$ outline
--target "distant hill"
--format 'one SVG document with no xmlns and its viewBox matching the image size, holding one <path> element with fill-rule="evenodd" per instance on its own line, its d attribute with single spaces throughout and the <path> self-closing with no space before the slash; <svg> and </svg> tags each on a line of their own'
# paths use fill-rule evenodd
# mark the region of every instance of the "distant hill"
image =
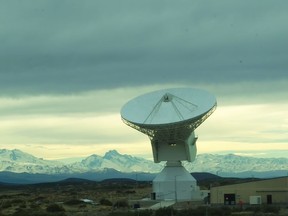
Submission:
<svg viewBox="0 0 288 216">
<path fill-rule="evenodd" d="M 68 178 L 57 182 L 59 184 L 79 184 L 88 183 L 92 183 L 96 181 L 94 181 L 81 178 Z"/>
<path fill-rule="evenodd" d="M 121 172 L 111 169 L 102 171 L 94 172 L 78 173 L 66 174 L 42 174 L 24 173 L 2 172 L 0 172 L 0 181 L 4 183 L 19 184 L 28 184 L 43 183 L 52 182 L 67 181 L 67 179 L 84 179 L 94 181 L 102 181 L 106 179 L 125 178 L 133 179 L 141 181 L 151 181 L 155 178 L 156 174 L 154 173 L 136 173 L 138 172 L 128 173 Z"/>
<path fill-rule="evenodd" d="M 214 179 L 212 180 L 221 179 L 221 177 L 214 174 L 209 173 L 205 172 L 194 172 L 190 174 L 198 181 L 207 180 Z"/>
<path fill-rule="evenodd" d="M 134 184 L 138 182 L 137 181 L 136 179 L 124 178 L 113 178 L 109 179 L 105 179 L 102 181 L 100 182 L 103 183 L 117 183 L 122 182 Z"/>
</svg>

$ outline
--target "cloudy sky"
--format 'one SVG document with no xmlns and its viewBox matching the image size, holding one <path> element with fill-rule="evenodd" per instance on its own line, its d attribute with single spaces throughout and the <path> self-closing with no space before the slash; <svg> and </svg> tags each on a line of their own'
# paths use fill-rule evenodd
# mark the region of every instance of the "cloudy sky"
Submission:
<svg viewBox="0 0 288 216">
<path fill-rule="evenodd" d="M 224 0 L 220 1 L 150 0 L 141 1 L 129 0 L 87 0 L 81 1 L 69 0 L 7 0 L 1 2 L 0 13 L 0 148 L 12 149 L 16 148 L 46 159 L 55 159 L 71 157 L 83 157 L 93 154 L 103 155 L 108 150 L 115 149 L 122 153 L 151 158 L 152 154 L 148 137 L 128 127 L 121 121 L 120 110 L 125 103 L 134 97 L 154 90 L 175 87 L 190 87 L 208 90 L 216 96 L 218 103 L 217 111 L 195 131 L 198 136 L 198 153 L 232 153 L 265 157 L 288 157 L 288 25 L 287 0 L 236 1 Z"/>
</svg>

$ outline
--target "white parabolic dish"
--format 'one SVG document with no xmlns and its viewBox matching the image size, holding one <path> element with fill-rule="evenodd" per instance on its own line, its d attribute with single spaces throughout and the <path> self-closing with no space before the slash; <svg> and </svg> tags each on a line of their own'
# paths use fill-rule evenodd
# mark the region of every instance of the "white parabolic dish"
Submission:
<svg viewBox="0 0 288 216">
<path fill-rule="evenodd" d="M 129 101 L 122 107 L 121 114 L 122 118 L 127 121 L 135 125 L 142 127 L 159 127 L 167 125 L 172 125 L 184 123 L 188 121 L 190 122 L 194 120 L 197 120 L 206 114 L 215 107 L 217 103 L 216 99 L 213 95 L 206 91 L 197 89 L 189 88 L 173 88 L 171 89 L 167 89 L 151 92 L 137 97 Z"/>
</svg>

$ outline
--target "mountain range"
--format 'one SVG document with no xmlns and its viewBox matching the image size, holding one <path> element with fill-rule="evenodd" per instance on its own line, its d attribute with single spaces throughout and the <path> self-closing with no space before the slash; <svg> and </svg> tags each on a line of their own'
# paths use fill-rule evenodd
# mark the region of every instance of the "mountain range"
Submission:
<svg viewBox="0 0 288 216">
<path fill-rule="evenodd" d="M 76 177 L 80 176 L 89 175 L 91 180 L 91 175 L 99 179 L 101 173 L 101 178 L 105 178 L 105 175 L 108 176 L 113 177 L 112 172 L 119 177 L 126 176 L 129 174 L 134 177 L 136 175 L 149 178 L 162 170 L 164 163 L 155 163 L 152 161 L 146 159 L 125 154 L 121 154 L 115 150 L 110 150 L 103 156 L 101 156 L 94 154 L 80 161 L 67 164 L 54 160 L 45 160 L 24 152 L 17 149 L 12 150 L 0 149 L 0 181 L 5 181 L 5 176 L 18 175 L 41 175 L 48 180 L 51 176 L 64 177 Z M 288 169 L 288 158 L 259 158 L 242 156 L 231 154 L 226 155 L 204 154 L 199 154 L 194 162 L 183 162 L 183 164 L 189 172 L 210 172 L 225 177 L 274 177 L 287 175 Z"/>
<path fill-rule="evenodd" d="M 38 158 L 30 154 L 21 151 L 17 149 L 12 150 L 2 149 L 0 152 L 0 171 L 7 171 L 16 173 L 45 174 L 62 174 L 73 173 L 96 172 L 101 171 L 105 169 L 114 169 L 121 172 L 140 172 L 155 173 L 159 172 L 162 168 L 164 164 L 156 164 L 152 161 L 142 158 L 124 154 L 120 154 L 115 150 L 108 151 L 103 157 L 98 155 L 94 154 L 78 162 L 67 164 L 62 163 L 56 160 L 45 160 L 41 158 Z"/>
</svg>

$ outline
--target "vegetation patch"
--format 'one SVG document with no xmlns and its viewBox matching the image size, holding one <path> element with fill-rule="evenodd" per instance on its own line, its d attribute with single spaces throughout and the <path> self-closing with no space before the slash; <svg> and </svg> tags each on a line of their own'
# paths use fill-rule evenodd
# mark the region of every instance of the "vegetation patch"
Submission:
<svg viewBox="0 0 288 216">
<path fill-rule="evenodd" d="M 64 212 L 65 210 L 63 207 L 57 204 L 52 204 L 48 206 L 47 205 L 46 211 L 49 212 Z"/>
</svg>

